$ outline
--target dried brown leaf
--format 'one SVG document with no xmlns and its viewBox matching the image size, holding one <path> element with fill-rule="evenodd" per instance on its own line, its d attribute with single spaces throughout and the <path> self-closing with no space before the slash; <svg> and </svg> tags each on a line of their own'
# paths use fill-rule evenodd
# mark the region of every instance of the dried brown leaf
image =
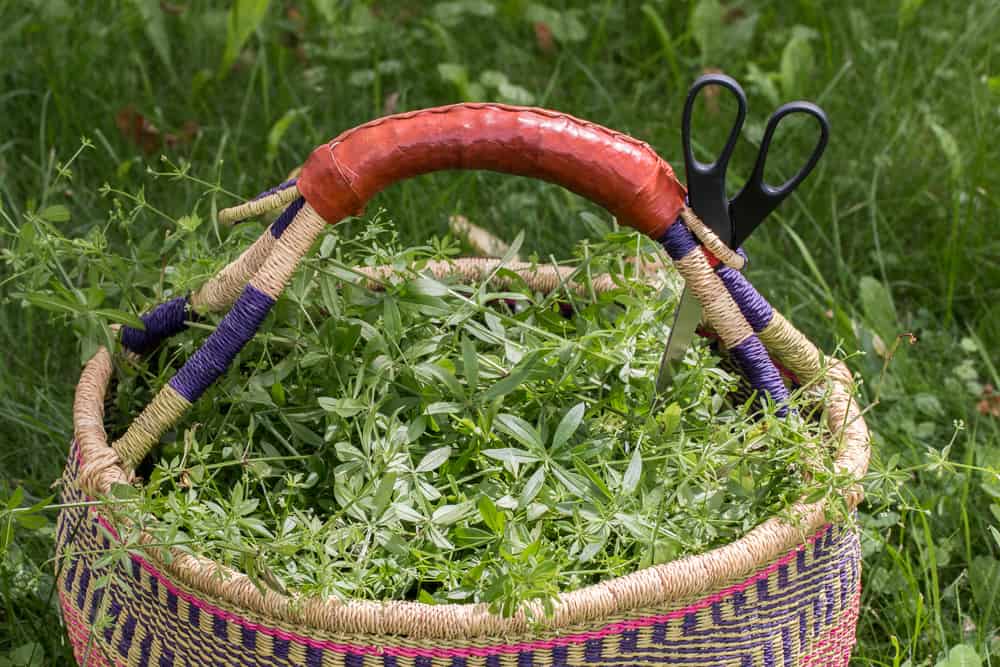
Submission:
<svg viewBox="0 0 1000 667">
<path fill-rule="evenodd" d="M 285 15 L 288 21 L 290 27 L 282 34 L 282 41 L 283 45 L 294 53 L 297 60 L 303 64 L 307 62 L 306 52 L 303 45 L 303 41 L 306 22 L 304 16 L 299 8 L 294 5 L 289 5 L 285 11 Z"/>
<path fill-rule="evenodd" d="M 118 111 L 115 117 L 115 122 L 120 132 L 125 139 L 142 150 L 147 155 L 154 153 L 163 146 L 163 138 L 159 129 L 143 115 L 136 110 L 131 104 Z"/>
<path fill-rule="evenodd" d="M 719 86 L 707 86 L 704 90 L 703 94 L 707 111 L 710 115 L 715 116 L 720 113 L 719 99 L 720 91 Z M 702 75 L 713 74 L 723 74 L 722 70 L 714 67 L 705 67 L 701 73 Z"/>
<path fill-rule="evenodd" d="M 169 2 L 165 0 L 161 0 L 160 5 L 161 10 L 166 14 L 178 16 L 184 14 L 188 9 L 187 5 L 180 4 Z"/>
<path fill-rule="evenodd" d="M 164 142 L 167 147 L 174 149 L 181 145 L 186 145 L 191 143 L 200 131 L 200 127 L 197 122 L 188 120 L 184 123 L 180 131 L 176 133 L 166 133 L 164 136 Z"/>
<path fill-rule="evenodd" d="M 546 23 L 539 21 L 534 23 L 534 28 L 536 43 L 541 51 L 547 55 L 554 53 L 555 49 L 555 45 L 552 30 Z"/>
<path fill-rule="evenodd" d="M 979 414 L 1000 418 L 1000 395 L 991 384 L 986 384 L 983 388 L 980 399 L 977 403 L 976 408 Z"/>
<path fill-rule="evenodd" d="M 728 24 L 734 23 L 747 17 L 747 15 L 745 10 L 741 7 L 730 7 L 725 12 L 723 16 L 723 23 Z"/>
</svg>

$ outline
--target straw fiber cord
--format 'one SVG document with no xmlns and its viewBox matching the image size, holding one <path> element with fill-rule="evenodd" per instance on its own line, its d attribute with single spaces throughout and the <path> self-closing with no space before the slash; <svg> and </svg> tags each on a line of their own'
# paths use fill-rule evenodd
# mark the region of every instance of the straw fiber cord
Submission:
<svg viewBox="0 0 1000 667">
<path fill-rule="evenodd" d="M 230 224 L 255 217 L 290 203 L 300 196 L 296 183 L 296 179 L 292 179 L 258 195 L 242 205 L 225 209 L 219 213 L 219 221 L 223 224 Z"/>
<path fill-rule="evenodd" d="M 689 207 L 685 206 L 681 210 L 680 214 L 684 223 L 688 228 L 711 253 L 720 262 L 726 266 L 739 271 L 745 267 L 745 257 L 732 249 L 715 234 Z"/>
</svg>

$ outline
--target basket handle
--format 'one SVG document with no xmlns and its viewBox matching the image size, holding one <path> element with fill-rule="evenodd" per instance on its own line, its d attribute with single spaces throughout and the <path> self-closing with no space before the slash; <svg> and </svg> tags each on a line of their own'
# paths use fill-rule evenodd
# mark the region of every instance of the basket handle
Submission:
<svg viewBox="0 0 1000 667">
<path fill-rule="evenodd" d="M 683 207 L 684 190 L 671 169 L 648 145 L 609 129 L 559 113 L 538 109 L 488 104 L 461 104 L 387 117 L 347 131 L 310 154 L 297 183 L 238 208 L 260 213 L 262 202 L 273 197 L 288 205 L 286 212 L 241 258 L 222 271 L 231 287 L 237 276 L 244 276 L 242 291 L 216 329 L 112 446 L 127 466 L 137 464 L 159 439 L 230 365 L 239 351 L 254 335 L 297 267 L 327 223 L 334 223 L 360 212 L 369 198 L 393 182 L 422 173 L 446 169 L 486 169 L 536 177 L 558 183 L 601 204 L 635 228 L 662 242 L 704 308 L 705 318 L 728 349 L 747 359 L 742 368 L 755 387 L 780 399 L 784 385 L 759 340 L 709 262 L 709 256 L 683 224 L 675 224 Z"/>
<path fill-rule="evenodd" d="M 332 223 L 359 213 L 372 196 L 393 183 L 419 174 L 452 169 L 482 169 L 537 178 L 556 183 L 599 204 L 623 221 L 657 240 L 678 215 L 686 194 L 670 166 L 646 144 L 633 138 L 565 114 L 541 109 L 489 104 L 459 104 L 391 116 L 352 129 L 314 150 L 305 164 L 297 185 L 303 196 L 322 217 Z"/>
</svg>

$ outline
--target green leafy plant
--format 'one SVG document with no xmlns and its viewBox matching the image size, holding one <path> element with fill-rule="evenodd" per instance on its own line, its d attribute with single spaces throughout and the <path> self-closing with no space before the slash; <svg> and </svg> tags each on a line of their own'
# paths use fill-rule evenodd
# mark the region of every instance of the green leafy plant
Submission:
<svg viewBox="0 0 1000 667">
<path fill-rule="evenodd" d="M 657 260 L 656 249 L 634 233 L 613 232 L 601 242 L 578 245 L 571 276 L 552 294 L 539 294 L 502 263 L 484 282 L 471 284 L 433 278 L 422 270 L 427 261 L 452 256 L 458 248 L 449 240 L 403 250 L 385 223 L 375 220 L 359 230 L 329 234 L 276 307 L 277 315 L 240 355 L 238 365 L 193 410 L 186 428 L 154 455 L 140 503 L 126 509 L 134 524 L 150 525 L 162 544 L 175 544 L 248 571 L 261 587 L 369 599 L 415 599 L 436 603 L 486 601 L 499 613 L 511 614 L 529 599 L 541 599 L 547 612 L 556 593 L 727 543 L 801 498 L 832 498 L 849 482 L 834 471 L 832 451 L 811 406 L 816 397 L 807 391 L 791 416 L 782 419 L 755 398 L 731 404 L 725 399 L 739 384 L 706 344 L 693 349 L 675 387 L 662 397 L 655 396 L 655 376 L 675 298 L 660 299 L 661 284 L 638 273 L 639 262 Z M 159 354 L 120 377 L 112 432 L 119 432 L 192 349 L 190 342 Z M 598 295 L 592 279 L 607 273 L 616 284 Z M 387 277 L 372 278 L 375 266 L 395 267 Z"/>
</svg>

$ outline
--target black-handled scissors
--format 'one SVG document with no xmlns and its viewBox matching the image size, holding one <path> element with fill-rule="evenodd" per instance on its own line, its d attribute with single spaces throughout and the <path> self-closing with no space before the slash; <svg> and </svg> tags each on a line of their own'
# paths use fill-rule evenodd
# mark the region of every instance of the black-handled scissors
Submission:
<svg viewBox="0 0 1000 667">
<path fill-rule="evenodd" d="M 784 104 L 775 111 L 768 120 L 753 170 L 745 185 L 733 199 L 729 200 L 726 193 L 726 172 L 744 124 L 748 107 L 745 93 L 733 78 L 720 74 L 708 74 L 697 79 L 690 89 L 684 107 L 682 121 L 682 140 L 686 170 L 689 205 L 702 220 L 731 247 L 737 248 L 775 208 L 797 188 L 813 169 L 825 150 L 829 137 L 829 122 L 825 113 L 812 102 L 798 101 Z M 737 115 L 724 147 L 714 162 L 706 164 L 694 158 L 691 136 L 691 122 L 695 101 L 702 90 L 714 84 L 732 93 L 737 100 Z M 764 182 L 764 171 L 773 136 L 782 120 L 795 114 L 806 114 L 816 119 L 820 132 L 817 142 L 807 160 L 795 175 L 779 186 L 775 187 Z"/>
<path fill-rule="evenodd" d="M 737 249 L 775 208 L 796 189 L 814 168 L 824 151 L 829 140 L 829 122 L 825 113 L 812 102 L 798 101 L 782 105 L 768 119 L 752 172 L 744 186 L 731 201 L 726 194 L 726 172 L 746 118 L 748 104 L 744 91 L 733 78 L 720 74 L 708 74 L 698 78 L 689 90 L 682 115 L 682 141 L 685 161 L 689 206 L 705 224 L 731 248 Z M 723 149 L 712 163 L 702 163 L 694 157 L 691 136 L 691 121 L 695 102 L 701 90 L 712 85 L 721 87 L 733 94 L 737 102 L 737 114 Z M 794 114 L 806 114 L 816 119 L 820 131 L 818 139 L 808 159 L 795 175 L 776 188 L 763 180 L 766 163 L 773 136 L 782 120 Z M 674 362 L 682 358 L 701 319 L 701 306 L 685 286 L 661 364 L 657 387 L 662 391 L 672 378 Z"/>
</svg>

